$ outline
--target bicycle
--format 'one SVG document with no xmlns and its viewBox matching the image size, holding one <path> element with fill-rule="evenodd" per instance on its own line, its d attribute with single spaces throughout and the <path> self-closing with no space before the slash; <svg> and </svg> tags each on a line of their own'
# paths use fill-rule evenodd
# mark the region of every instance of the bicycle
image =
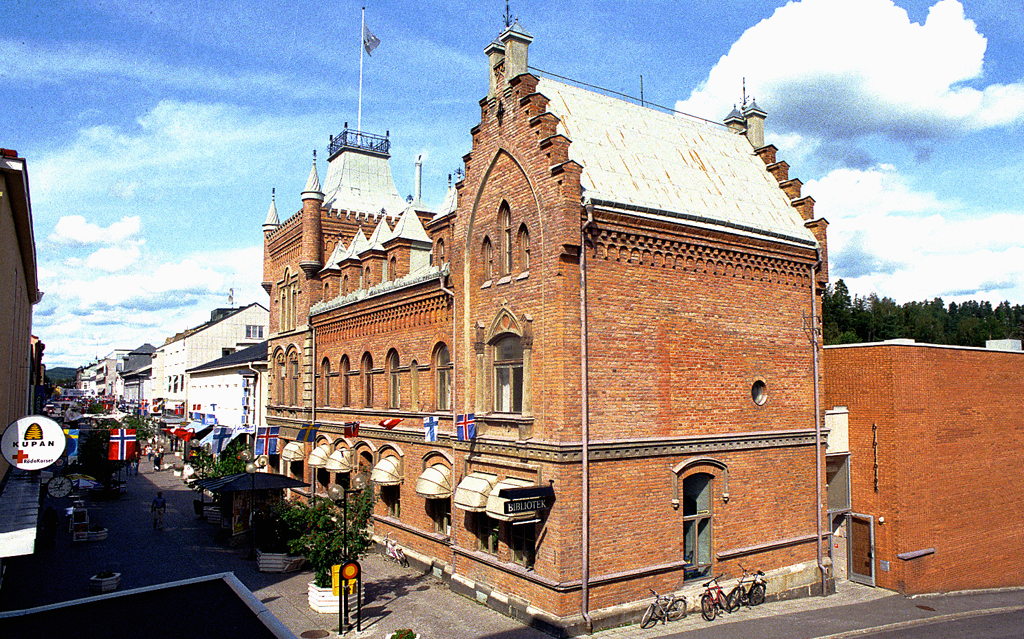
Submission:
<svg viewBox="0 0 1024 639">
<path fill-rule="evenodd" d="M 687 600 L 685 596 L 659 595 L 655 590 L 649 589 L 655 598 L 645 611 L 640 622 L 641 628 L 647 628 L 653 625 L 659 620 L 663 623 L 684 618 L 687 613 Z"/>
<path fill-rule="evenodd" d="M 409 568 L 409 563 L 402 548 L 394 541 L 390 537 L 390 533 L 386 533 L 380 551 L 381 556 L 386 560 L 395 562 L 404 567 Z"/>
<path fill-rule="evenodd" d="M 749 607 L 759 605 L 764 602 L 766 591 L 765 573 L 761 570 L 751 573 L 740 564 L 744 574 L 732 591 L 728 594 L 727 603 L 730 611 L 738 610 L 741 604 Z M 745 590 L 743 585 L 748 585 Z M 748 577 L 753 578 L 748 581 Z"/>
<path fill-rule="evenodd" d="M 732 611 L 728 605 L 727 597 L 719 583 L 719 577 L 716 577 L 704 584 L 705 591 L 701 597 L 701 608 L 702 616 L 708 621 L 713 621 L 719 609 L 731 613 Z"/>
</svg>

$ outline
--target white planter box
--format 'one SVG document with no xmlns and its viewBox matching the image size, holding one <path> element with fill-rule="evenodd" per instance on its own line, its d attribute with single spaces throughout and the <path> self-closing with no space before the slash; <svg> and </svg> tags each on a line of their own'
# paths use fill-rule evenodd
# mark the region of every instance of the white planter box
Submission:
<svg viewBox="0 0 1024 639">
<path fill-rule="evenodd" d="M 258 570 L 262 572 L 285 573 L 299 570 L 305 561 L 305 558 L 301 556 L 295 556 L 284 553 L 264 553 L 257 550 L 257 558 Z"/>
<path fill-rule="evenodd" d="M 108 531 L 106 528 L 96 531 L 88 531 L 87 536 L 88 541 L 96 541 L 103 540 L 107 539 L 108 535 Z"/>
<path fill-rule="evenodd" d="M 339 614 L 340 597 L 333 594 L 332 587 L 322 588 L 315 586 L 313 582 L 309 582 L 308 587 L 308 599 L 311 609 L 319 613 L 330 613 Z"/>
<path fill-rule="evenodd" d="M 121 573 L 113 573 L 113 575 L 109 577 L 102 577 L 94 576 L 90 577 L 90 591 L 96 593 L 101 593 L 110 592 L 116 590 L 119 585 Z"/>
</svg>

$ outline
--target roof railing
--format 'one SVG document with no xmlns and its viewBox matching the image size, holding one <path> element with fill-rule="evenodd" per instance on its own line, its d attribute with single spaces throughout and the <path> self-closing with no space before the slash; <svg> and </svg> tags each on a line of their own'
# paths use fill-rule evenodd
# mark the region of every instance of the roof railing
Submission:
<svg viewBox="0 0 1024 639">
<path fill-rule="evenodd" d="M 339 135 L 330 137 L 328 153 L 330 158 L 345 148 L 365 150 L 381 154 L 388 155 L 390 147 L 389 131 L 383 136 L 349 129 L 346 122 L 345 128 Z"/>
</svg>

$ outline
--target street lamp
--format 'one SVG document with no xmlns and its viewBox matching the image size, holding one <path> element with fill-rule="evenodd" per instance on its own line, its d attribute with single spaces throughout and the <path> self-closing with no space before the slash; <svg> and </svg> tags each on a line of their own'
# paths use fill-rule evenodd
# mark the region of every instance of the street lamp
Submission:
<svg viewBox="0 0 1024 639">
<path fill-rule="evenodd" d="M 349 546 L 349 532 L 347 518 L 347 503 L 349 494 L 360 494 L 366 488 L 366 476 L 359 472 L 352 480 L 352 488 L 346 489 L 337 484 L 331 484 L 328 489 L 328 497 L 336 504 L 340 503 L 343 514 L 343 532 L 344 560 L 346 564 L 350 561 Z M 348 600 L 346 591 L 343 582 L 339 590 L 341 601 L 339 601 L 339 634 L 346 632 L 348 625 Z M 361 593 L 357 610 L 357 630 L 361 630 Z"/>
<path fill-rule="evenodd" d="M 251 549 L 249 558 L 253 560 L 256 556 L 256 532 L 254 526 L 254 504 L 255 474 L 266 467 L 266 461 L 262 456 L 253 460 L 253 455 L 248 450 L 244 450 L 240 455 L 241 459 L 247 462 L 245 465 L 245 472 L 249 474 L 251 479 L 249 525 L 251 540 Z"/>
</svg>

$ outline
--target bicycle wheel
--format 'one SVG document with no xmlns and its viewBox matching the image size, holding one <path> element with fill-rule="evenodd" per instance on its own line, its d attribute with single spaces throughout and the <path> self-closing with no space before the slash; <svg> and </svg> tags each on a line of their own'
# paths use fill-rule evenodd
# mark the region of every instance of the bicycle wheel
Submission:
<svg viewBox="0 0 1024 639">
<path fill-rule="evenodd" d="M 681 619 L 685 617 L 687 613 L 687 601 L 685 597 L 681 597 L 679 598 L 674 598 L 667 610 L 667 616 L 668 620 L 673 621 Z"/>
<path fill-rule="evenodd" d="M 641 619 L 640 624 L 641 628 L 648 628 L 656 623 L 655 612 L 655 603 L 651 603 L 645 611 Z"/>
<path fill-rule="evenodd" d="M 750 605 L 755 606 L 759 605 L 765 601 L 766 588 L 764 584 L 760 583 L 753 585 L 750 591 L 749 596 Z"/>
<path fill-rule="evenodd" d="M 701 612 L 705 620 L 710 621 L 714 621 L 717 612 L 715 605 L 710 593 L 704 593 L 701 598 Z"/>
<path fill-rule="evenodd" d="M 739 610 L 741 603 L 741 597 L 742 591 L 740 586 L 736 586 L 729 594 L 726 601 L 727 605 L 727 611 L 731 613 Z"/>
<path fill-rule="evenodd" d="M 398 561 L 402 567 L 408 568 L 410 565 L 408 560 L 403 550 L 397 549 Z"/>
</svg>

